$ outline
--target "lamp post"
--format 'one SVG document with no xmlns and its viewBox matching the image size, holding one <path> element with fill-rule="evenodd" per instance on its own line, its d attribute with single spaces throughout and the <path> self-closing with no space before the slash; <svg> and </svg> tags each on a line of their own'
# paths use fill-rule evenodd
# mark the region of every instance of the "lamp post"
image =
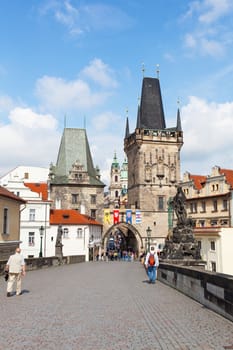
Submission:
<svg viewBox="0 0 233 350">
<path fill-rule="evenodd" d="M 44 232 L 44 228 L 42 225 L 39 229 L 40 233 L 40 248 L 39 257 L 42 257 L 43 256 L 42 251 L 42 241 Z"/>
<path fill-rule="evenodd" d="M 148 249 L 147 248 L 148 252 L 150 250 L 150 246 L 151 232 L 152 231 L 150 227 L 148 226 L 147 230 L 146 231 L 147 235 L 147 239 Z"/>
</svg>

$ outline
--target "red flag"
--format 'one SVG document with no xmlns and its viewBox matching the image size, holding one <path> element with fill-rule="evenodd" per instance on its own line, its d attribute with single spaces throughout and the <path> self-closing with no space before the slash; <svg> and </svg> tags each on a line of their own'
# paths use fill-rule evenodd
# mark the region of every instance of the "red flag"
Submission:
<svg viewBox="0 0 233 350">
<path fill-rule="evenodd" d="M 119 222 L 119 209 L 114 209 L 113 214 L 114 218 L 113 222 L 114 220 L 114 224 L 120 223 Z"/>
</svg>

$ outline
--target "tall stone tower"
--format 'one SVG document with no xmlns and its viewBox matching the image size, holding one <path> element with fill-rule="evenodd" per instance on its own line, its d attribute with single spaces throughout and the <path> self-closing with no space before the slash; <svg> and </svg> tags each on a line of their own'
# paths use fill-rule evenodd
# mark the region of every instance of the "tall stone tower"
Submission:
<svg viewBox="0 0 233 350">
<path fill-rule="evenodd" d="M 62 137 L 58 154 L 56 166 L 51 165 L 50 168 L 49 181 L 50 197 L 53 202 L 52 206 L 57 209 L 75 209 L 85 214 L 102 222 L 103 218 L 103 210 L 104 184 L 100 179 L 99 170 L 98 168 L 94 168 L 87 135 L 85 129 L 71 128 L 65 128 Z"/>
<path fill-rule="evenodd" d="M 176 185 L 180 179 L 180 150 L 183 144 L 183 134 L 181 125 L 179 108 L 177 114 L 177 123 L 175 127 L 167 128 L 166 126 L 159 80 L 160 79 L 145 77 L 142 84 L 141 101 L 139 105 L 135 132 L 129 133 L 129 123 L 127 117 L 124 144 L 124 150 L 128 159 L 128 206 L 140 210 L 142 218 L 140 229 L 141 236 L 146 236 L 150 227 L 151 237 L 158 238 L 166 237 L 168 233 L 168 200 L 176 194 Z"/>
<path fill-rule="evenodd" d="M 121 194 L 121 188 L 120 167 L 119 163 L 117 159 L 116 153 L 115 151 L 113 161 L 111 165 L 110 182 L 109 190 L 110 194 L 110 199 L 111 197 L 112 202 L 114 202 L 116 206 L 118 206 L 118 202 Z"/>
</svg>

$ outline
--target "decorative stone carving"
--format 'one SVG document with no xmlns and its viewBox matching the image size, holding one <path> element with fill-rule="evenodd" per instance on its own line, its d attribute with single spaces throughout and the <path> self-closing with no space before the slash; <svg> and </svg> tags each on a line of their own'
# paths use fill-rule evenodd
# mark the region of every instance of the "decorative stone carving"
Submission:
<svg viewBox="0 0 233 350">
<path fill-rule="evenodd" d="M 194 223 L 192 219 L 187 217 L 187 213 L 185 208 L 185 204 L 186 198 L 181 187 L 178 187 L 176 194 L 170 202 L 171 205 L 176 214 L 177 218 L 177 225 L 173 229 L 173 233 L 171 237 L 165 241 L 165 246 L 163 250 L 162 258 L 169 259 L 189 259 L 200 260 L 200 249 L 197 242 L 194 237 L 193 232 Z"/>
</svg>

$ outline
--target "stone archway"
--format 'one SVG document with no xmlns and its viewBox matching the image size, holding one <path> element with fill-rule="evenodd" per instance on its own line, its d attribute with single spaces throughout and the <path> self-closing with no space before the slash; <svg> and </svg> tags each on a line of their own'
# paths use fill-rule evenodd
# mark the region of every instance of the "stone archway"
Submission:
<svg viewBox="0 0 233 350">
<path fill-rule="evenodd" d="M 116 236 L 119 236 L 121 241 L 120 244 L 120 249 L 122 249 L 133 252 L 135 253 L 138 258 L 143 248 L 143 242 L 141 236 L 138 231 L 133 225 L 126 223 L 121 223 L 113 225 L 110 227 L 108 229 L 105 233 L 102 239 L 102 245 L 104 248 L 105 253 L 109 248 L 109 239 L 113 239 L 114 241 L 116 240 Z"/>
</svg>

